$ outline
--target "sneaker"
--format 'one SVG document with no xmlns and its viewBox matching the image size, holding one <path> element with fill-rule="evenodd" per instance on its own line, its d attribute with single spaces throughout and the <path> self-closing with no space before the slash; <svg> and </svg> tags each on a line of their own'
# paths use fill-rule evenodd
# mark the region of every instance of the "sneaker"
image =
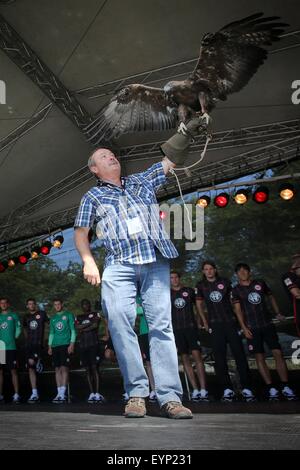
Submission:
<svg viewBox="0 0 300 470">
<path fill-rule="evenodd" d="M 170 401 L 163 405 L 162 409 L 167 417 L 171 419 L 192 419 L 193 417 L 192 411 L 183 406 L 181 402 L 175 401 Z"/>
<path fill-rule="evenodd" d="M 67 400 L 66 396 L 64 396 L 60 395 L 60 397 L 59 395 L 56 403 L 61 404 L 66 403 L 67 401 Z"/>
<path fill-rule="evenodd" d="M 256 399 L 253 393 L 250 389 L 245 388 L 241 391 L 243 399 L 247 402 L 252 402 L 256 401 Z"/>
<path fill-rule="evenodd" d="M 38 395 L 32 394 L 28 400 L 27 403 L 32 404 L 40 403 L 38 402 L 40 401 Z"/>
<path fill-rule="evenodd" d="M 191 401 L 197 402 L 199 401 L 199 397 L 200 391 L 196 389 L 194 390 L 193 391 L 191 397 Z"/>
<path fill-rule="evenodd" d="M 123 401 L 126 403 L 127 403 L 129 399 L 129 396 L 125 391 L 122 396 Z"/>
<path fill-rule="evenodd" d="M 18 394 L 14 394 L 13 397 L 12 401 L 14 405 L 15 404 L 20 404 L 20 396 Z"/>
<path fill-rule="evenodd" d="M 57 403 L 59 398 L 59 395 L 55 395 L 57 396 L 52 400 L 52 403 Z"/>
<path fill-rule="evenodd" d="M 149 402 L 154 403 L 158 402 L 157 401 L 157 396 L 155 392 L 156 391 L 151 391 L 149 397 Z"/>
<path fill-rule="evenodd" d="M 225 389 L 221 400 L 224 402 L 232 402 L 235 398 L 236 397 L 235 393 L 232 389 L 226 388 L 228 389 Z"/>
<path fill-rule="evenodd" d="M 286 385 L 281 391 L 281 393 L 283 396 L 285 398 L 290 401 L 295 400 L 297 399 L 296 395 L 290 387 Z"/>
<path fill-rule="evenodd" d="M 90 403 L 94 403 L 96 402 L 95 395 L 97 394 L 91 393 L 88 398 L 87 402 Z"/>
<path fill-rule="evenodd" d="M 203 390 L 202 388 L 198 394 L 198 401 L 203 402 L 209 402 L 208 393 L 208 391 L 204 389 Z"/>
<path fill-rule="evenodd" d="M 105 403 L 106 401 L 104 397 L 104 396 L 99 393 L 95 393 L 94 396 L 94 401 L 97 403 Z"/>
<path fill-rule="evenodd" d="M 52 401 L 52 403 L 57 404 L 66 403 L 67 399 L 66 401 L 66 397 L 58 394 Z"/>
<path fill-rule="evenodd" d="M 278 401 L 279 399 L 279 393 L 277 389 L 273 387 L 272 386 L 269 390 L 269 394 L 268 397 L 269 401 Z"/>
<path fill-rule="evenodd" d="M 140 397 L 130 397 L 128 401 L 125 408 L 125 414 L 124 412 L 125 417 L 130 418 L 141 418 L 145 416 L 146 414 L 145 399 Z"/>
</svg>

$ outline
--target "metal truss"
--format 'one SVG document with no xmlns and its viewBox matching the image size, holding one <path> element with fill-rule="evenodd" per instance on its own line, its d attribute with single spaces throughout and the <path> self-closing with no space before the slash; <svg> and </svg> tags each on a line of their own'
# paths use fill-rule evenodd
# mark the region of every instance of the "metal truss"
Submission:
<svg viewBox="0 0 300 470">
<path fill-rule="evenodd" d="M 141 84 L 146 84 L 154 86 L 159 86 L 162 82 L 166 83 L 171 80 L 178 79 L 183 79 L 194 70 L 198 60 L 198 57 L 189 60 L 176 63 L 171 65 L 150 70 L 137 74 L 125 77 L 119 79 L 88 87 L 83 88 L 72 92 L 90 99 L 96 99 L 111 95 L 121 88 L 129 84 L 137 82 Z M 281 43 L 284 47 L 277 48 L 270 51 L 269 54 L 273 54 L 297 47 L 300 47 L 300 30 L 297 30 L 281 35 Z"/>
<path fill-rule="evenodd" d="M 75 96 L 65 87 L 59 79 L 46 65 L 31 48 L 8 23 L 2 15 L 0 15 L 0 47 L 7 56 L 21 69 L 24 74 L 28 76 L 59 109 L 83 132 L 83 128 L 92 120 L 91 116 L 77 100 Z M 88 132 L 84 134 L 89 137 Z"/>
<path fill-rule="evenodd" d="M 195 190 L 199 191 L 206 186 L 212 185 L 213 186 L 220 183 L 271 168 L 273 168 L 281 164 L 286 164 L 300 157 L 300 135 L 252 150 L 215 162 L 205 163 L 190 172 L 192 176 L 188 177 L 184 174 L 181 175 L 180 182 L 183 194 L 185 194 Z M 158 196 L 160 199 L 178 196 L 178 187 L 175 178 L 172 177 L 166 189 L 159 192 Z"/>
<path fill-rule="evenodd" d="M 300 120 L 290 120 L 286 121 L 281 121 L 258 126 L 252 126 L 238 129 L 234 129 L 217 132 L 213 135 L 213 139 L 209 145 L 209 151 L 227 149 L 276 142 L 292 137 L 300 137 Z M 163 141 L 135 145 L 128 147 L 120 148 L 120 154 L 122 158 L 126 157 L 125 164 L 128 160 L 132 161 L 147 160 L 158 158 L 161 154 L 160 147 Z M 205 141 L 205 137 L 199 135 L 191 147 L 191 152 L 196 152 L 201 150 Z"/>
<path fill-rule="evenodd" d="M 215 147 L 214 150 L 221 150 L 229 145 L 235 149 L 234 138 L 240 139 L 240 145 L 244 147 L 248 135 L 251 144 L 259 144 L 264 143 L 264 145 L 215 162 L 202 163 L 191 171 L 191 176 L 187 177 L 182 171 L 177 171 L 183 193 L 187 193 L 198 190 L 204 187 L 217 184 L 246 175 L 251 174 L 292 161 L 300 156 L 300 124 L 298 120 L 273 123 L 268 125 L 245 128 L 240 130 L 232 130 L 216 134 L 216 139 L 219 139 L 219 147 Z M 60 198 L 88 181 L 92 183 L 93 177 L 85 166 L 32 199 L 0 220 L 0 240 L 10 241 L 16 239 L 21 236 L 30 236 L 34 233 L 44 233 L 59 227 L 64 227 L 72 225 L 76 212 L 76 208 L 69 208 L 46 217 L 37 218 L 33 215 L 40 209 Z M 178 196 L 179 192 L 175 178 L 171 176 L 167 185 L 158 194 L 158 199 L 163 200 Z M 156 158 L 160 155 L 157 143 L 149 145 L 147 159 Z M 191 154 L 200 154 L 203 143 L 199 140 L 191 147 Z M 134 146 L 131 152 L 141 154 L 141 146 Z M 121 158 L 127 160 L 124 154 Z M 131 149 L 127 148 L 126 150 L 130 153 Z"/>
<path fill-rule="evenodd" d="M 280 142 L 290 138 L 300 138 L 300 120 L 289 120 L 291 121 L 275 122 L 270 124 L 259 126 L 253 126 L 245 128 L 228 130 L 216 133 L 213 140 L 208 147 L 209 151 L 218 150 L 255 145 Z M 11 213 L 7 218 L 0 220 L 0 227 L 9 223 L 9 220 L 15 220 L 26 215 L 27 216 L 35 212 L 58 199 L 64 196 L 93 178 L 86 165 L 44 191 L 27 202 Z M 150 161 L 161 157 L 160 145 L 164 141 L 146 144 L 142 144 L 120 149 L 120 158 L 125 166 L 127 161 L 145 160 Z M 191 153 L 196 153 L 201 151 L 204 144 L 204 137 L 196 138 L 195 142 L 191 147 Z"/>
<path fill-rule="evenodd" d="M 44 120 L 47 116 L 53 105 L 50 103 L 36 113 L 29 119 L 28 119 L 18 127 L 6 136 L 0 140 L 0 152 L 17 140 L 22 136 L 26 134 Z"/>
</svg>

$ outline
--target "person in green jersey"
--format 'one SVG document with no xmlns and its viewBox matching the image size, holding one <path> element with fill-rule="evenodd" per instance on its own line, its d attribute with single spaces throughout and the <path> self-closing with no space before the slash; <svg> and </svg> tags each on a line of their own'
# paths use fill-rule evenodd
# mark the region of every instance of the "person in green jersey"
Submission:
<svg viewBox="0 0 300 470">
<path fill-rule="evenodd" d="M 3 371 L 5 366 L 11 372 L 12 382 L 14 390 L 13 403 L 17 404 L 20 402 L 19 389 L 19 384 L 17 372 L 17 361 L 16 340 L 19 336 L 21 332 L 21 324 L 18 315 L 10 310 L 10 306 L 9 299 L 3 296 L 0 300 L 0 402 L 4 402 L 3 391 Z"/>
<path fill-rule="evenodd" d="M 55 370 L 57 389 L 57 394 L 52 403 L 66 403 L 66 390 L 69 379 L 69 373 L 70 355 L 74 353 L 74 347 L 76 338 L 75 321 L 74 315 L 70 312 L 65 310 L 61 299 L 55 299 L 53 304 L 56 312 L 54 316 L 50 319 L 50 329 L 48 342 L 49 348 L 47 353 L 53 357 L 53 363 Z"/>
</svg>

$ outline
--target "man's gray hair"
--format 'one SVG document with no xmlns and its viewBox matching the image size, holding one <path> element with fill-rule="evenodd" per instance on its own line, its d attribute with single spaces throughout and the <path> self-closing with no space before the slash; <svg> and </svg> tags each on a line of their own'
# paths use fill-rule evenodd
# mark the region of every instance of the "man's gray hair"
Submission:
<svg viewBox="0 0 300 470">
<path fill-rule="evenodd" d="M 102 146 L 104 147 L 99 147 L 93 150 L 93 151 L 90 155 L 88 159 L 88 165 L 87 163 L 89 170 L 93 165 L 94 167 L 95 163 L 94 156 L 97 151 L 101 149 L 106 149 L 112 152 L 112 150 L 108 147 L 106 147 Z"/>
</svg>

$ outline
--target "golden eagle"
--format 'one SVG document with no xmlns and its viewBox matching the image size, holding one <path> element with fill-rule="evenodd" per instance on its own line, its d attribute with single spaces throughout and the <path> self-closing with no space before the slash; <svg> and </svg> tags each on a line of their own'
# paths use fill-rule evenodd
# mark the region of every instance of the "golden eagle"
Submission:
<svg viewBox="0 0 300 470">
<path fill-rule="evenodd" d="M 284 29 L 288 24 L 276 21 L 281 19 L 277 16 L 265 17 L 263 13 L 257 13 L 240 20 L 229 23 L 216 33 L 205 34 L 202 39 L 199 58 L 194 71 L 184 81 L 171 81 L 162 88 L 158 88 L 136 84 L 127 85 L 114 95 L 107 106 L 98 113 L 92 123 L 87 126 L 91 140 L 98 144 L 102 141 L 106 141 L 116 138 L 125 133 L 140 131 L 161 131 L 175 128 L 179 121 L 185 122 L 193 113 L 198 112 L 209 120 L 209 114 L 219 100 L 225 101 L 229 94 L 240 91 L 249 81 L 266 59 L 268 54 L 262 46 L 267 46 L 278 40 Z"/>
</svg>

